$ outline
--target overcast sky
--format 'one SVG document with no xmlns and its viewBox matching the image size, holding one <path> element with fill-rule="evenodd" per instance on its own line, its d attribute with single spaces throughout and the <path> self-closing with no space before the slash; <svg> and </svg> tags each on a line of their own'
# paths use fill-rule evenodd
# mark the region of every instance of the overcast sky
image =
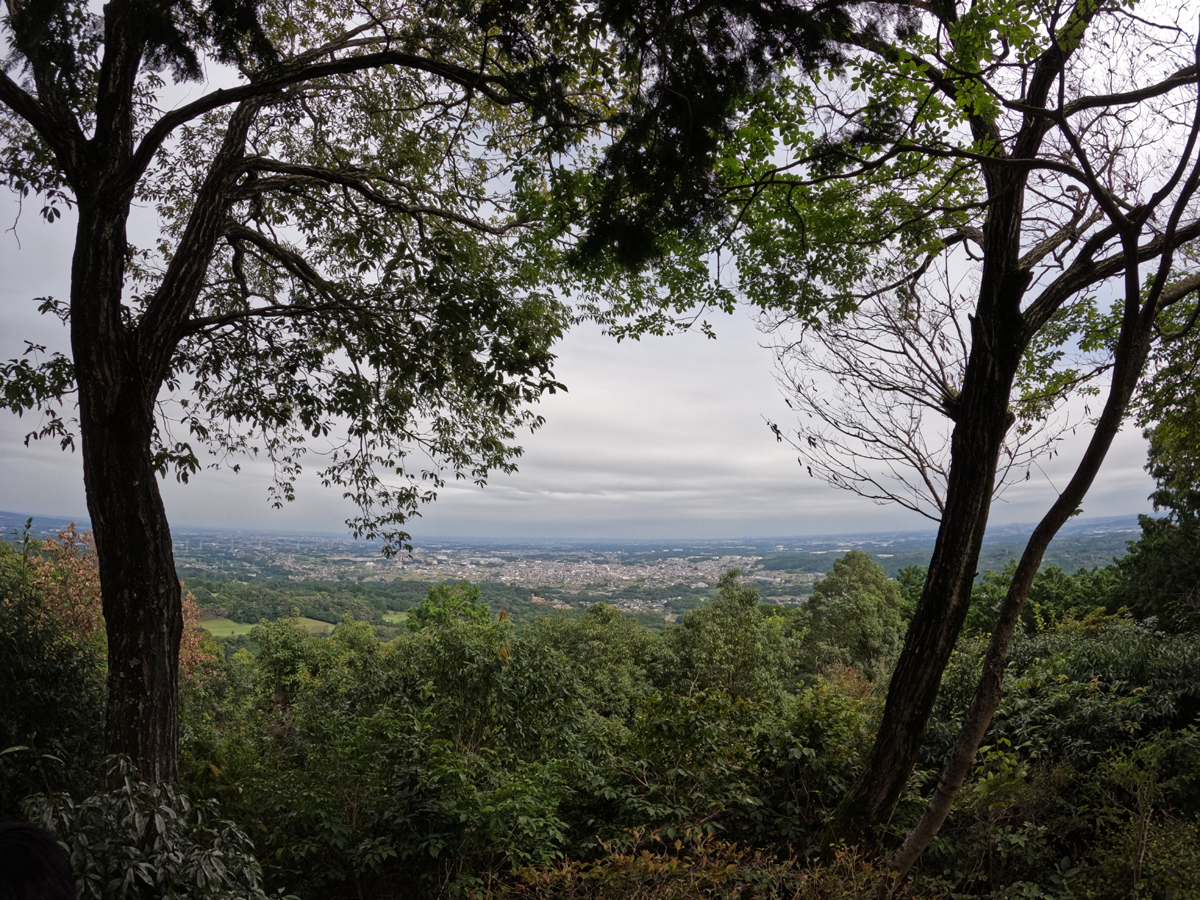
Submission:
<svg viewBox="0 0 1200 900">
<path fill-rule="evenodd" d="M 618 343 L 591 327 L 579 328 L 561 344 L 556 372 L 570 392 L 546 398 L 539 406 L 547 425 L 522 441 L 526 451 L 516 475 L 496 477 L 484 488 L 451 484 L 410 528 L 417 540 L 424 536 L 632 538 L 773 536 L 928 528 L 929 521 L 895 507 L 882 507 L 829 487 L 803 473 L 787 445 L 776 443 L 763 418 L 787 424 L 790 415 L 773 380 L 771 355 L 746 314 L 717 320 L 717 341 L 693 335 Z M 265 471 L 251 466 L 240 474 L 204 471 L 185 486 L 163 483 L 169 519 L 177 526 L 336 533 L 352 511 L 337 493 L 303 481 L 296 502 L 279 511 L 268 508 Z M 35 296 L 66 296 L 72 228 L 68 221 L 47 225 L 27 206 L 15 231 L 0 231 L 0 360 L 18 356 L 27 340 L 66 350 L 66 329 L 36 314 Z M 68 516 L 86 516 L 79 456 L 46 444 L 23 447 L 22 437 L 35 423 L 0 412 L 0 510 Z M 1143 471 L 1145 444 L 1134 429 L 1120 435 L 1083 509 L 1088 517 L 1146 512 L 1152 484 Z M 1030 480 L 1015 487 L 993 509 L 994 524 L 1036 521 L 1054 497 L 1053 483 L 1063 484 L 1083 445 L 1077 440 Z M 16 216 L 16 204 L 0 197 L 0 228 L 8 229 Z"/>
</svg>

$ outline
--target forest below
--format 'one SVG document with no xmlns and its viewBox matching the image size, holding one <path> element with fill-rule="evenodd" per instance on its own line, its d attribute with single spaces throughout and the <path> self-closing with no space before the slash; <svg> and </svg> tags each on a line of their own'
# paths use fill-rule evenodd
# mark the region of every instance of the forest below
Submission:
<svg viewBox="0 0 1200 900">
<path fill-rule="evenodd" d="M 0 815 L 28 814 L 69 844 L 88 897 L 153 896 L 157 886 L 189 881 L 199 886 L 187 896 L 406 897 L 873 897 L 891 887 L 910 897 L 1183 898 L 1200 890 L 1200 608 L 1200 535 L 1187 508 L 1142 521 L 1143 536 L 1110 566 L 1039 572 L 1006 674 L 1004 700 L 951 818 L 903 887 L 859 851 L 822 846 L 822 827 L 862 764 L 925 569 L 903 566 L 895 579 L 859 550 L 838 558 L 801 606 L 768 604 L 733 571 L 677 624 L 652 630 L 603 603 L 550 616 L 504 585 L 391 583 L 237 585 L 193 582 L 182 654 L 181 773 L 177 787 L 144 785 L 127 772 L 123 789 L 102 793 L 105 637 L 91 545 L 69 530 L 57 541 L 0 544 L 0 694 Z M 940 691 L 918 765 L 882 840 L 896 840 L 916 816 L 959 726 L 1012 565 L 977 579 L 967 623 Z M 245 636 L 217 641 L 197 627 L 202 606 L 263 620 Z M 339 621 L 331 637 L 309 633 L 295 614 Z"/>
<path fill-rule="evenodd" d="M 0 20 L 0 179 L 14 210 L 68 232 L 54 257 L 5 243 L 0 405 L 31 444 L 77 450 L 93 536 L 72 529 L 0 544 L 0 814 L 36 822 L 48 853 L 66 850 L 80 900 L 398 898 L 1002 898 L 1179 900 L 1200 896 L 1200 42 L 1189 6 L 1118 0 L 537 0 L 153 0 L 8 0 Z M 560 565 L 545 598 L 518 584 L 507 561 L 423 554 L 410 531 L 439 494 L 512 476 L 563 377 L 568 332 L 586 326 L 615 341 L 717 334 L 710 318 L 749 314 L 786 405 L 760 435 L 802 477 L 923 518 L 937 533 L 926 562 L 836 545 L 768 560 L 740 549 L 682 565 L 647 553 L 639 585 L 611 559 Z M 279 509 L 318 484 L 348 501 L 347 539 L 379 548 L 377 559 L 295 537 L 278 557 L 228 541 L 179 548 L 160 484 L 248 464 L 270 472 L 265 499 Z M 686 451 L 637 472 L 613 436 L 571 450 L 581 472 L 611 464 L 643 504 L 683 495 L 715 517 L 737 491 L 749 522 L 797 514 L 751 455 L 726 454 L 763 493 L 743 495 Z M 1131 425 L 1148 438 L 1155 510 L 1121 560 L 1063 566 L 1055 541 L 1111 486 L 1115 441 Z M 1003 552 L 985 536 L 1005 492 L 1037 521 Z M 709 432 L 735 427 L 722 390 L 695 391 Z M 620 498 L 590 474 L 564 492 L 527 477 L 522 492 Z M 620 416 L 641 418 L 648 378 L 620 401 Z M 337 579 L 335 556 L 362 570 Z"/>
</svg>

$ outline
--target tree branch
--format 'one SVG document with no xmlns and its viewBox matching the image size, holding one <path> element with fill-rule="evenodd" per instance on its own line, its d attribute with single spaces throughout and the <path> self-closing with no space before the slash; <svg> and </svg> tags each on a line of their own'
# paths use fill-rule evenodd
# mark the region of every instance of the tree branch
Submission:
<svg viewBox="0 0 1200 900">
<path fill-rule="evenodd" d="M 160 285 L 137 327 L 138 350 L 144 360 L 148 386 L 152 385 L 155 394 L 181 336 L 181 331 L 203 287 L 216 244 L 223 232 L 229 195 L 240 170 L 240 163 L 249 129 L 257 114 L 260 100 L 241 103 L 232 116 L 224 139 L 197 194 L 187 225 Z"/>
<path fill-rule="evenodd" d="M 282 246 L 267 238 L 258 231 L 236 222 L 227 222 L 224 231 L 225 237 L 236 240 L 242 240 L 254 245 L 279 262 L 294 276 L 315 289 L 325 297 L 335 299 L 340 299 L 340 292 L 337 285 L 327 280 L 299 254 Z"/>
<path fill-rule="evenodd" d="M 1029 337 L 1036 333 L 1068 298 L 1093 285 L 1122 273 L 1126 264 L 1125 252 L 1117 253 L 1093 263 L 1085 250 L 1068 269 L 1048 286 L 1025 312 L 1025 334 Z M 1171 242 L 1161 235 L 1138 247 L 1136 259 L 1140 262 L 1152 259 L 1169 249 L 1168 243 L 1176 247 L 1200 237 L 1200 219 L 1176 231 Z M 1117 235 L 1116 226 L 1109 226 L 1091 237 L 1087 243 L 1094 245 L 1090 253 L 1096 252 L 1108 240 Z"/>
<path fill-rule="evenodd" d="M 1031 268 L 1067 241 L 1077 240 L 1086 230 L 1100 221 L 1104 216 L 1102 211 L 1097 210 L 1080 225 L 1079 220 L 1084 210 L 1080 208 L 1069 223 L 1036 245 L 1019 260 L 1018 267 L 1027 270 Z"/>
<path fill-rule="evenodd" d="M 146 132 L 124 176 L 135 183 L 142 175 L 160 146 L 176 127 L 216 109 L 255 98 L 266 98 L 289 86 L 331 76 L 349 74 L 390 65 L 429 73 L 483 94 L 497 104 L 510 105 L 530 100 L 523 95 L 512 93 L 505 78 L 487 76 L 455 64 L 436 61 L 418 55 L 389 50 L 375 53 L 346 57 L 287 70 L 255 82 L 234 88 L 219 89 L 166 114 Z"/>
<path fill-rule="evenodd" d="M 494 226 L 454 211 L 421 204 L 409 204 L 381 193 L 369 184 L 371 173 L 362 169 L 335 170 L 265 159 L 250 160 L 245 169 L 252 172 L 264 171 L 277 172 L 288 177 L 279 179 L 265 178 L 242 184 L 233 196 L 238 199 L 243 199 L 293 184 L 310 184 L 315 183 L 348 187 L 375 204 L 389 210 L 406 214 L 416 218 L 426 215 L 453 221 L 477 231 L 499 236 L 529 223 L 523 220 L 517 220 L 501 226 Z"/>
<path fill-rule="evenodd" d="M 1200 77 L 1200 67 L 1194 64 L 1181 69 L 1161 82 L 1139 89 L 1127 92 L 1081 98 L 1067 104 L 1060 110 L 1050 110 L 1014 101 L 1006 101 L 1005 106 L 1013 111 L 1032 116 L 1047 116 L 1060 115 L 1068 117 L 1087 109 L 1133 104 L 1165 94 L 1180 87 L 1197 82 Z"/>
<path fill-rule="evenodd" d="M 80 172 L 86 141 L 75 118 L 71 115 L 62 120 L 48 111 L 39 100 L 24 90 L 5 73 L 0 71 L 0 101 L 29 124 L 48 145 L 60 162 L 70 183 L 75 184 Z"/>
</svg>

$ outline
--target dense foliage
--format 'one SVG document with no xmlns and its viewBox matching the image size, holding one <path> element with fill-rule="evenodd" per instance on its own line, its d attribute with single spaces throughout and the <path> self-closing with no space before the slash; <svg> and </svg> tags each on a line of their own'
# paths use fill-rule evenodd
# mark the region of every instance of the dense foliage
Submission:
<svg viewBox="0 0 1200 900">
<path fill-rule="evenodd" d="M 43 826 L 68 845 L 79 900 L 158 900 L 165 897 L 185 897 L 197 900 L 267 900 L 261 885 L 261 867 L 253 854 L 253 843 L 232 823 L 218 818 L 216 801 L 194 803 L 168 785 L 147 785 L 137 781 L 132 766 L 124 759 L 114 762 L 121 776 L 120 787 L 75 803 L 68 795 L 32 797 L 24 809 L 31 821 Z"/>
<path fill-rule="evenodd" d="M 29 544 L 14 546 L 0 540 L 0 699 L 0 818 L 18 813 L 21 799 L 30 792 L 71 790 L 86 794 L 98 787 L 101 761 L 96 752 L 104 728 L 104 667 L 100 649 L 94 644 L 73 640 L 66 616 L 55 610 L 35 583 L 38 564 L 43 561 Z"/>
<path fill-rule="evenodd" d="M 881 888 L 908 897 L 1178 898 L 1200 889 L 1200 730 L 1200 636 L 1102 610 L 1120 581 L 1118 569 L 1042 572 L 1034 593 L 1039 605 L 1014 646 L 1001 706 L 974 771 L 945 828 L 905 886 L 897 885 L 866 856 L 845 850 L 819 860 L 821 829 L 854 780 L 871 743 L 907 603 L 924 578 L 918 567 L 891 581 L 865 553 L 844 556 L 799 609 L 766 605 L 735 571 L 722 578 L 717 595 L 659 634 L 603 603 L 518 626 L 467 584 L 437 585 L 408 610 L 407 631 L 383 642 L 374 624 L 347 614 L 331 637 L 315 636 L 287 617 L 261 623 L 247 641 L 195 664 L 183 687 L 181 785 L 176 789 L 139 784 L 127 768 L 115 790 L 99 792 L 103 654 L 63 626 L 72 607 L 55 606 L 34 576 L 47 550 L 2 545 L 4 697 L 0 786 L 8 815 L 22 809 L 68 844 L 83 897 L 258 896 L 274 891 L 310 898 L 477 896 L 547 898 L 874 897 Z M 918 768 L 885 835 L 900 836 L 918 814 L 972 690 L 987 638 L 978 632 L 960 641 L 943 685 Z M 1006 579 L 1004 572 L 981 578 L 977 590 L 981 616 Z"/>
</svg>

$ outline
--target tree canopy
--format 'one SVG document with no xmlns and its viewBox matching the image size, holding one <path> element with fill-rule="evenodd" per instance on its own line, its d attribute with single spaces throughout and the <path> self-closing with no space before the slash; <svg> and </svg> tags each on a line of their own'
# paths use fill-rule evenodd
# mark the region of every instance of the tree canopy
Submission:
<svg viewBox="0 0 1200 900">
<path fill-rule="evenodd" d="M 1031 464 L 1071 422 L 1056 421 L 1067 397 L 1097 395 L 1083 413 L 1090 440 L 1074 473 L 1035 531 L 1001 606 L 984 684 L 968 731 L 979 736 L 998 700 L 1004 654 L 1046 547 L 1058 528 L 1078 510 L 1129 408 L 1158 330 L 1182 329 L 1192 319 L 1189 297 L 1200 285 L 1193 246 L 1200 235 L 1197 76 L 1194 27 L 1172 8 L 1136 9 L 1123 3 L 1017 5 L 1000 2 L 899 4 L 878 20 L 855 17 L 838 37 L 844 58 L 816 73 L 787 68 L 748 99 L 727 143 L 719 174 L 728 216 L 704 243 L 682 242 L 667 263 L 683 279 L 701 259 L 720 279 L 698 302 L 729 305 L 740 298 L 762 311 L 763 324 L 776 335 L 786 396 L 802 417 L 794 428 L 771 423 L 778 439 L 793 442 L 804 470 L 883 502 L 899 502 L 939 522 L 939 539 L 890 687 L 889 699 L 871 760 L 830 830 L 831 841 L 855 840 L 888 817 L 908 778 L 945 665 L 970 607 L 971 588 L 991 502 L 1009 481 L 1031 475 Z M 654 303 L 632 327 L 665 330 L 694 319 L 697 297 L 678 293 Z M 969 765 L 979 744 L 965 738 L 955 766 Z M 953 797 L 952 778 L 939 798 Z"/>
<path fill-rule="evenodd" d="M 883 569 L 862 551 L 851 551 L 835 561 L 832 571 L 814 584 L 812 595 L 796 613 L 793 628 L 805 628 L 804 643 L 817 667 L 825 667 L 833 663 L 856 666 L 869 680 L 876 680 L 882 675 L 883 665 L 899 651 L 906 622 L 903 612 L 903 597 L 901 585 L 887 576 Z"/>
<path fill-rule="evenodd" d="M 273 502 L 290 500 L 312 441 L 323 455 L 319 477 L 355 502 L 354 534 L 387 536 L 394 550 L 408 537 L 402 527 L 448 478 L 482 480 L 516 465 L 518 431 L 541 424 L 529 405 L 555 389 L 552 346 L 573 316 L 563 299 L 571 283 L 563 263 L 582 222 L 590 227 L 588 295 L 595 311 L 610 297 L 611 265 L 662 252 L 643 222 L 646 211 L 689 234 L 713 220 L 711 162 L 736 98 L 769 78 L 772 56 L 784 49 L 803 60 L 834 59 L 828 37 L 847 18 L 840 3 L 801 7 L 782 2 L 702 3 L 682 13 L 673 4 L 547 3 L 162 3 L 116 0 L 102 7 L 68 1 L 11 5 L 1 27 L 7 50 L 0 79 L 0 178 L 21 196 L 40 199 L 48 221 L 73 211 L 76 234 L 69 298 L 44 298 L 40 308 L 71 327 L 70 355 L 35 345 L 0 369 L 0 406 L 42 416 L 30 436 L 79 445 L 98 554 L 110 651 L 109 746 L 143 762 L 151 779 L 173 777 L 180 596 L 157 479 L 171 472 L 184 481 L 203 465 L 205 449 L 236 467 L 239 455 L 266 457 L 274 467 Z M 132 246 L 127 235 L 134 207 L 154 210 L 160 235 L 150 246 Z M 174 82 L 208 81 L 197 95 L 180 100 Z"/>
</svg>

